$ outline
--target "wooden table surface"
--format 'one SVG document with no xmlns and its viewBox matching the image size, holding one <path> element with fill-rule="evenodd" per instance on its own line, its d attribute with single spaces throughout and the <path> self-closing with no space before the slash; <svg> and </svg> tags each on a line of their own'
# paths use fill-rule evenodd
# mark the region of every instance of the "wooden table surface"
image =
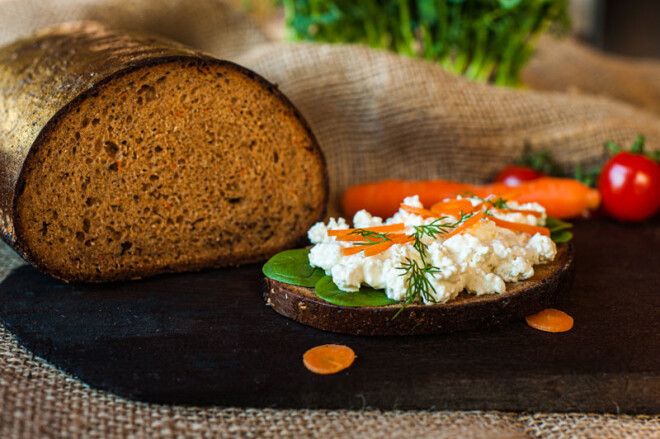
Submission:
<svg viewBox="0 0 660 439">
<path fill-rule="evenodd" d="M 0 320 L 32 351 L 92 386 L 135 399 L 154 402 L 262 407 L 422 409 L 610 412 L 621 413 L 660 413 L 660 229 L 657 222 L 626 226 L 607 221 L 578 222 L 575 229 L 576 277 L 570 300 L 563 309 L 575 318 L 575 327 L 567 333 L 551 334 L 534 330 L 520 320 L 498 330 L 482 330 L 434 336 L 396 337 L 365 337 L 331 334 L 295 323 L 279 315 L 264 304 L 262 297 L 262 278 L 259 265 L 189 274 L 163 276 L 136 282 L 99 285 L 70 285 L 55 280 L 26 265 L 17 269 L 0 285 Z M 333 376 L 313 375 L 302 366 L 301 355 L 309 348 L 326 342 L 350 345 L 358 355 L 353 367 Z"/>
</svg>

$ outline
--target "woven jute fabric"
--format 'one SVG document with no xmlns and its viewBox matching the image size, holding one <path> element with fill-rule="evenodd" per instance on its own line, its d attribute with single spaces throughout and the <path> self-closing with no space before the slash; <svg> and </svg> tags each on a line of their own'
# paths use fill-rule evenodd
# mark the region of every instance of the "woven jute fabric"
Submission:
<svg viewBox="0 0 660 439">
<path fill-rule="evenodd" d="M 522 80 L 533 89 L 559 91 L 575 94 L 587 94 L 608 96 L 660 114 L 660 61 L 653 59 L 635 58 L 605 54 L 569 38 L 558 39 L 551 36 L 546 36 L 540 39 L 537 52 L 523 71 Z"/>
<path fill-rule="evenodd" d="M 238 58 L 239 62 L 261 73 L 278 84 L 308 120 L 326 155 L 331 181 L 331 200 L 335 201 L 349 185 L 388 178 L 415 179 L 444 178 L 461 181 L 478 182 L 488 181 L 500 169 L 522 154 L 526 146 L 534 150 L 549 150 L 566 170 L 573 169 L 577 163 L 592 164 L 602 159 L 603 144 L 609 140 L 628 145 L 638 133 L 645 133 L 650 147 L 660 147 L 660 118 L 652 113 L 605 97 L 569 95 L 565 93 L 515 90 L 474 83 L 451 74 L 428 62 L 403 58 L 395 54 L 352 45 L 295 44 L 274 42 L 260 45 Z"/>
<path fill-rule="evenodd" d="M 475 84 L 445 72 L 432 64 L 358 46 L 338 46 L 271 42 L 248 17 L 216 0 L 0 0 L 0 44 L 5 44 L 42 27 L 77 19 L 94 19 L 114 26 L 159 34 L 250 67 L 276 83 L 300 109 L 318 137 L 328 161 L 334 204 L 346 185 L 385 178 L 449 178 L 475 182 L 484 181 L 527 146 L 538 150 L 549 149 L 567 170 L 575 164 L 597 162 L 605 139 L 628 144 L 638 132 L 646 134 L 650 147 L 660 147 L 660 121 L 653 103 L 637 92 L 621 91 L 614 73 L 601 80 L 601 88 L 577 81 L 572 89 L 570 78 L 547 84 L 538 79 L 544 71 L 532 64 L 525 77 L 532 86 L 552 90 L 582 90 L 581 94 L 505 89 Z M 526 414 L 491 412 L 275 410 L 142 404 L 92 389 L 38 358 L 19 345 L 12 334 L 0 327 L 0 438 L 63 437 L 334 437 L 514 437 L 660 437 L 660 416 L 623 416 L 575 413 Z M 0 280 L 23 262 L 8 247 L 0 244 Z M 657 90 L 657 66 L 647 62 L 650 78 L 626 76 Z M 586 59 L 604 67 L 608 58 L 598 55 Z M 627 65 L 619 60 L 615 70 L 625 77 Z M 579 72 L 580 55 L 569 62 Z M 573 47 L 559 44 L 557 51 L 570 52 Z M 555 64 L 558 60 L 544 54 L 543 60 Z M 542 44 L 543 53 L 552 48 Z"/>
</svg>

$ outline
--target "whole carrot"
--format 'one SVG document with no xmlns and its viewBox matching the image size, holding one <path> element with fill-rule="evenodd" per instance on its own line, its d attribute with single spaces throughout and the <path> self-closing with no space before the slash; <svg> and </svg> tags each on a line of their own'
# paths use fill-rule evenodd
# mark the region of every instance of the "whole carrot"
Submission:
<svg viewBox="0 0 660 439">
<path fill-rule="evenodd" d="M 398 209 L 402 200 L 408 196 L 419 195 L 420 200 L 426 207 L 445 199 L 470 192 L 482 198 L 492 194 L 522 203 L 536 202 L 544 206 L 549 216 L 560 218 L 568 218 L 577 216 L 586 210 L 597 208 L 600 203 L 600 193 L 575 180 L 559 178 L 544 177 L 523 183 L 515 188 L 499 183 L 488 185 L 473 185 L 443 180 L 410 181 L 392 180 L 362 184 L 350 187 L 344 193 L 341 201 L 343 213 L 350 218 L 360 209 L 365 209 L 374 215 L 388 217 L 394 214 Z"/>
</svg>

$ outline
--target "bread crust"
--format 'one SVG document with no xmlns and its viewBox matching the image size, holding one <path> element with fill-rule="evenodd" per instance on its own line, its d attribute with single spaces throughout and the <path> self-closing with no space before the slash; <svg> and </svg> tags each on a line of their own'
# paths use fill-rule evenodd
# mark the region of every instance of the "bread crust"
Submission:
<svg viewBox="0 0 660 439">
<path fill-rule="evenodd" d="M 319 202 L 319 213 L 315 220 L 324 219 L 328 198 L 329 184 L 325 158 L 308 124 L 288 98 L 279 91 L 277 87 L 256 73 L 229 61 L 220 60 L 172 41 L 144 34 L 112 30 L 97 22 L 78 22 L 57 26 L 0 49 L 0 116 L 12 123 L 8 126 L 0 126 L 0 231 L 5 242 L 17 251 L 25 260 L 44 272 L 65 281 L 100 282 L 144 277 L 167 272 L 189 271 L 261 261 L 271 254 L 256 251 L 251 257 L 222 261 L 206 261 L 195 264 L 181 263 L 162 268 L 146 269 L 139 273 L 129 273 L 124 276 L 100 274 L 92 278 L 67 274 L 37 258 L 25 244 L 24 234 L 17 213 L 17 204 L 25 183 L 25 170 L 35 154 L 42 146 L 50 131 L 85 98 L 96 93 L 106 83 L 129 73 L 165 63 L 193 64 L 199 67 L 206 65 L 218 65 L 235 71 L 255 81 L 289 108 L 309 137 L 313 155 L 322 165 L 323 172 L 320 177 L 325 199 Z M 39 71 L 50 73 L 40 76 L 33 75 L 29 66 L 39 62 Z"/>
<path fill-rule="evenodd" d="M 455 299 L 445 304 L 429 305 L 410 304 L 395 319 L 391 318 L 401 309 L 399 304 L 379 307 L 343 307 L 328 303 L 315 294 L 314 289 L 287 284 L 268 278 L 264 279 L 264 298 L 267 304 L 280 314 L 306 325 L 327 331 L 355 335 L 411 335 L 434 334 L 498 326 L 553 306 L 565 299 L 572 285 L 574 276 L 573 244 L 559 244 L 557 256 L 553 262 L 535 266 L 534 277 L 523 281 L 507 284 L 507 291 L 503 294 L 477 296 L 463 292 Z"/>
</svg>

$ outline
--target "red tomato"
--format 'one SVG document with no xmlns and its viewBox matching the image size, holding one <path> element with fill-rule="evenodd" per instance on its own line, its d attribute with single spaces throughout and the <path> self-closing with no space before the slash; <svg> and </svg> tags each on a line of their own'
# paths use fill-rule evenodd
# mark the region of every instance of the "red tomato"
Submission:
<svg viewBox="0 0 660 439">
<path fill-rule="evenodd" d="M 513 165 L 509 165 L 502 169 L 495 177 L 495 182 L 501 182 L 508 186 L 519 186 L 524 181 L 534 180 L 543 176 L 543 174 L 527 166 Z"/>
<path fill-rule="evenodd" d="M 620 152 L 614 156 L 605 164 L 599 176 L 598 183 L 598 188 L 602 196 L 603 207 L 609 215 L 621 221 L 640 221 L 651 217 L 660 207 L 660 165 L 650 158 L 643 155 L 626 152 Z"/>
</svg>

